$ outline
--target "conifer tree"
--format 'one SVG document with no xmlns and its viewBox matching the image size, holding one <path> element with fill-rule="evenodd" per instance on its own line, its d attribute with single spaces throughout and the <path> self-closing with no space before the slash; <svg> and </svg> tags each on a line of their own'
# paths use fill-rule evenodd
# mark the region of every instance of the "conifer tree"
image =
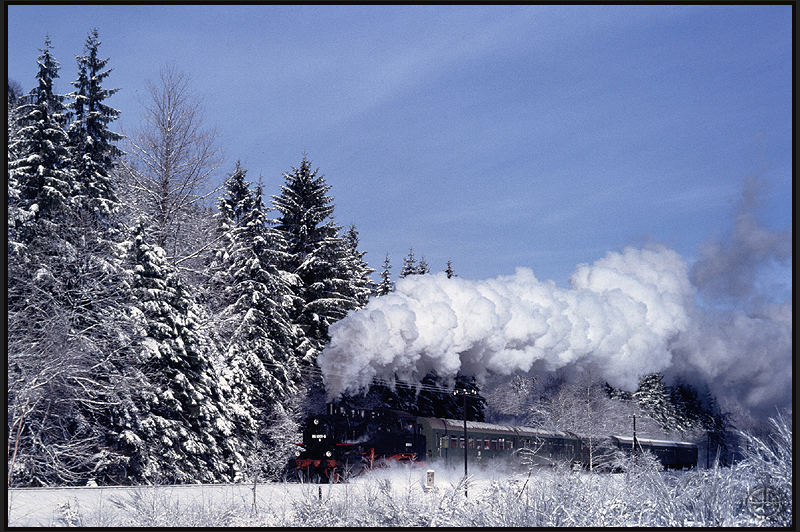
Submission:
<svg viewBox="0 0 800 532">
<path fill-rule="evenodd" d="M 417 269 L 417 274 L 422 275 L 429 273 L 430 273 L 430 268 L 424 256 L 422 256 L 418 264 Z"/>
<path fill-rule="evenodd" d="M 688 421 L 680 416 L 678 410 L 671 400 L 669 391 L 663 382 L 663 375 L 656 373 L 641 377 L 638 389 L 632 395 L 639 407 L 665 431 L 685 431 L 690 429 Z"/>
<path fill-rule="evenodd" d="M 10 163 L 17 160 L 22 146 L 18 141 L 18 136 L 21 125 L 20 111 L 21 89 L 13 89 L 16 93 L 12 94 L 12 84 L 9 80 L 8 90 L 7 119 L 7 202 L 7 226 L 9 230 L 9 252 L 13 251 L 11 247 L 12 242 L 17 242 L 16 235 L 12 236 L 13 231 L 31 217 L 31 212 L 22 209 L 20 184 L 16 172 L 11 171 Z"/>
<path fill-rule="evenodd" d="M 313 365 L 328 336 L 328 326 L 346 315 L 347 311 L 358 307 L 358 302 L 349 292 L 351 281 L 338 263 L 342 256 L 343 245 L 339 236 L 339 228 L 333 221 L 333 198 L 328 195 L 330 187 L 318 170 L 312 170 L 310 161 L 304 157 L 299 166 L 284 174 L 285 182 L 281 189 L 281 194 L 273 197 L 273 203 L 279 214 L 276 227 L 284 234 L 287 244 L 287 255 L 283 265 L 284 270 L 297 275 L 301 282 L 294 287 L 299 303 L 291 311 L 293 322 L 303 328 L 305 339 L 299 349 L 304 364 Z"/>
<path fill-rule="evenodd" d="M 448 279 L 452 278 L 457 276 L 454 271 L 452 267 L 452 261 L 448 259 L 447 264 L 447 268 L 443 271 L 445 272 Z"/>
<path fill-rule="evenodd" d="M 97 245 L 104 240 L 104 231 L 87 231 L 80 221 L 76 207 L 77 192 L 68 149 L 68 137 L 63 127 L 67 118 L 62 96 L 54 94 L 53 81 L 58 77 L 58 64 L 50 53 L 51 45 L 48 39 L 39 59 L 38 85 L 21 104 L 11 149 L 16 159 L 9 161 L 9 184 L 10 214 L 8 283 L 9 363 L 9 411 L 25 419 L 24 439 L 16 439 L 24 453 L 22 478 L 31 483 L 53 482 L 74 483 L 90 472 L 99 474 L 118 458 L 105 446 L 107 406 L 119 401 L 119 359 L 124 356 L 127 334 L 119 287 L 120 273 L 113 247 Z"/>
<path fill-rule="evenodd" d="M 393 284 L 391 280 L 391 273 L 390 275 L 391 265 L 389 255 L 387 251 L 380 275 L 381 280 L 377 287 L 376 292 L 377 296 L 385 295 L 393 291 Z"/>
<path fill-rule="evenodd" d="M 404 278 L 409 275 L 413 275 L 418 273 L 418 268 L 416 259 L 413 252 L 413 248 L 410 248 L 408 255 L 403 259 L 403 264 L 399 276 L 400 278 Z"/>
<path fill-rule="evenodd" d="M 105 104 L 105 100 L 118 91 L 118 89 L 104 89 L 101 85 L 112 69 L 105 69 L 109 59 L 99 59 L 98 48 L 100 44 L 98 30 L 94 29 L 87 38 L 85 44 L 86 55 L 77 56 L 79 70 L 78 79 L 72 83 L 76 90 L 68 96 L 74 99 L 70 106 L 73 114 L 73 119 L 68 132 L 79 194 L 80 210 L 87 213 L 91 213 L 96 222 L 108 224 L 109 217 L 117 210 L 118 204 L 111 176 L 111 170 L 121 152 L 114 143 L 124 138 L 108 129 L 109 124 L 119 116 L 120 112 Z"/>
<path fill-rule="evenodd" d="M 188 290 L 166 258 L 163 249 L 145 242 L 142 224 L 135 229 L 130 244 L 132 313 L 139 327 L 135 365 L 140 374 L 141 386 L 136 397 L 128 406 L 131 410 L 120 413 L 116 440 L 133 457 L 131 469 L 136 477 L 149 482 L 212 482 L 233 480 L 242 466 L 241 447 L 219 377 L 214 371 L 209 356 L 208 340 L 201 335 L 197 306 Z"/>
<path fill-rule="evenodd" d="M 243 224 L 252 208 L 252 199 L 249 183 L 244 180 L 246 171 L 241 168 L 238 160 L 234 172 L 229 175 L 224 184 L 224 193 L 217 203 L 218 212 L 214 215 L 217 247 L 211 250 L 208 269 L 211 288 L 207 296 L 208 303 L 213 312 L 220 312 L 231 302 L 226 300 L 223 292 L 231 283 L 229 263 L 230 259 L 229 254 L 234 245 L 234 230 Z"/>
<path fill-rule="evenodd" d="M 18 189 L 18 204 L 21 220 L 31 217 L 57 223 L 67 217 L 74 188 L 74 180 L 68 148 L 68 137 L 64 129 L 67 119 L 67 115 L 62 96 L 54 92 L 53 84 L 58 75 L 59 65 L 51 53 L 52 46 L 48 37 L 38 59 L 37 85 L 30 94 L 29 101 L 18 108 L 18 129 L 14 139 L 10 139 L 9 151 L 17 157 L 9 162 L 9 175 Z"/>
<path fill-rule="evenodd" d="M 295 393 L 298 370 L 294 353 L 299 335 L 288 314 L 287 308 L 291 308 L 294 298 L 291 287 L 292 277 L 278 268 L 285 246 L 281 234 L 269 226 L 260 185 L 253 192 L 245 178 L 246 172 L 238 162 L 236 168 L 225 183 L 226 193 L 218 202 L 220 226 L 227 246 L 217 254 L 215 282 L 223 286 L 221 299 L 225 306 L 220 310 L 220 323 L 218 334 L 222 341 L 227 376 L 235 385 L 234 390 L 240 403 L 251 410 L 252 417 L 257 420 L 270 408 Z"/>
<path fill-rule="evenodd" d="M 355 225 L 351 225 L 345 233 L 343 241 L 344 247 L 344 260 L 340 263 L 346 269 L 343 273 L 350 281 L 349 295 L 354 299 L 357 305 L 355 308 L 360 308 L 364 307 L 375 290 L 375 285 L 370 276 L 374 271 L 363 258 L 366 252 L 359 250 L 359 235 Z"/>
</svg>

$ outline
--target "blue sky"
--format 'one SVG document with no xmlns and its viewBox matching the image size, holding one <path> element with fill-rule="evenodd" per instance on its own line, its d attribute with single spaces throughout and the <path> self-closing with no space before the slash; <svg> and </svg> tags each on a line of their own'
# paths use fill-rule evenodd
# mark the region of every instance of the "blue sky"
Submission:
<svg viewBox="0 0 800 532">
<path fill-rule="evenodd" d="M 479 280 L 513 272 L 518 265 L 532 268 L 537 277 L 565 286 L 576 264 L 600 259 L 608 251 L 660 241 L 693 261 L 700 243 L 724 234 L 747 177 L 758 177 L 763 183 L 760 219 L 770 229 L 785 229 L 792 222 L 792 6 L 391 6 L 114 6 L 8 5 L 8 75 L 27 90 L 33 85 L 39 48 L 49 33 L 62 68 L 58 90 L 68 93 L 88 31 L 99 28 L 102 54 L 114 69 L 106 85 L 121 88 L 110 103 L 123 112 L 117 129 L 134 129 L 146 80 L 156 78 L 160 66 L 171 61 L 191 77 L 192 86 L 205 105 L 207 123 L 217 129 L 226 161 L 217 174 L 221 181 L 239 158 L 253 180 L 262 176 L 266 193 L 277 195 L 282 175 L 306 153 L 332 187 L 338 224 L 357 224 L 368 262 L 377 270 L 389 251 L 395 276 L 411 246 L 435 271 L 444 269 L 449 258 L 460 276 Z M 773 274 L 788 277 L 788 268 Z"/>
</svg>

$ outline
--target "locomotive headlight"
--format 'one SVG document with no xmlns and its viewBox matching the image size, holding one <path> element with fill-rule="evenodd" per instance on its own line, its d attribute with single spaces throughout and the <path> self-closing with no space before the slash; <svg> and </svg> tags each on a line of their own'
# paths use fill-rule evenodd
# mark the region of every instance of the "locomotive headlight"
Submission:
<svg viewBox="0 0 800 532">
<path fill-rule="evenodd" d="M 301 453 L 300 451 L 295 451 L 295 456 L 298 457 L 302 454 Z"/>
<path fill-rule="evenodd" d="M 319 420 L 315 418 L 314 420 L 313 418 L 313 423 L 314 425 L 318 425 L 319 424 Z"/>
<path fill-rule="evenodd" d="M 331 451 L 326 451 L 325 454 L 326 457 L 331 457 L 332 455 Z"/>
</svg>

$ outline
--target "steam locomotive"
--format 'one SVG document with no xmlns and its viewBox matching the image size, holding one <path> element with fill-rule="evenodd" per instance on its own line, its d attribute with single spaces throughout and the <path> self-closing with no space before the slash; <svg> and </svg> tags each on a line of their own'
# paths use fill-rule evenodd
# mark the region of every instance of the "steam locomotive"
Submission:
<svg viewBox="0 0 800 532">
<path fill-rule="evenodd" d="M 464 420 L 414 416 L 402 411 L 388 409 L 366 410 L 328 404 L 326 414 L 310 416 L 304 427 L 302 444 L 298 444 L 293 470 L 299 480 L 315 482 L 338 482 L 367 470 L 385 466 L 393 462 L 440 462 L 446 465 L 456 465 L 463 462 L 465 445 L 469 463 L 478 464 L 499 460 L 519 463 L 524 455 L 526 465 L 551 465 L 564 460 L 583 467 L 590 461 L 590 441 L 573 433 L 546 431 L 533 428 L 468 421 L 464 439 Z M 655 455 L 665 469 L 684 469 L 697 467 L 698 445 L 684 442 L 610 436 L 591 443 L 595 457 L 599 450 L 648 451 Z"/>
</svg>

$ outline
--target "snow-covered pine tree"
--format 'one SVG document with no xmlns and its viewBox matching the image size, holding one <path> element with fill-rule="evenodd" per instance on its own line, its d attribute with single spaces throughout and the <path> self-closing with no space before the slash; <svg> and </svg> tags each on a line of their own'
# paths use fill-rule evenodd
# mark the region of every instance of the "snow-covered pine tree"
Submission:
<svg viewBox="0 0 800 532">
<path fill-rule="evenodd" d="M 132 313 L 139 326 L 135 364 L 141 383 L 136 396 L 119 415 L 115 439 L 132 458 L 130 472 L 135 478 L 149 482 L 207 482 L 230 481 L 237 477 L 243 465 L 243 458 L 239 452 L 243 448 L 232 419 L 231 406 L 224 396 L 225 383 L 214 371 L 209 356 L 209 340 L 200 334 L 196 304 L 186 287 L 167 260 L 162 248 L 145 242 L 143 225 L 138 225 L 129 241 Z"/>
<path fill-rule="evenodd" d="M 345 233 L 343 241 L 344 245 L 344 260 L 341 264 L 345 267 L 345 274 L 350 280 L 350 285 L 349 294 L 357 303 L 357 308 L 361 308 L 366 305 L 371 295 L 375 292 L 376 286 L 370 276 L 375 270 L 369 267 L 368 263 L 363 259 L 366 252 L 359 250 L 359 235 L 355 225 L 351 224 Z"/>
<path fill-rule="evenodd" d="M 13 122 L 9 121 L 8 159 L 7 336 L 8 381 L 7 398 L 9 429 L 9 447 L 14 449 L 14 457 L 9 466 L 9 482 L 43 485 L 55 481 L 69 481 L 79 474 L 80 466 L 66 459 L 57 464 L 42 458 L 45 446 L 63 443 L 63 432 L 54 429 L 49 409 L 55 398 L 47 396 L 62 387 L 62 382 L 54 383 L 54 377 L 64 371 L 62 354 L 54 352 L 54 347 L 62 343 L 70 324 L 53 295 L 62 293 L 51 289 L 61 280 L 52 276 L 51 266 L 59 266 L 67 247 L 57 230 L 59 223 L 67 219 L 72 183 L 64 129 L 65 115 L 61 97 L 53 92 L 53 80 L 58 77 L 58 64 L 51 54 L 52 46 L 48 37 L 38 58 L 37 87 L 12 110 Z M 81 450 L 94 445 L 93 435 L 78 433 L 75 439 Z M 65 394 L 59 414 L 72 413 L 71 395 Z"/>
<path fill-rule="evenodd" d="M 279 214 L 276 228 L 284 234 L 287 245 L 287 255 L 282 269 L 298 276 L 300 283 L 294 287 L 300 303 L 291 310 L 292 321 L 303 329 L 305 339 L 299 349 L 303 365 L 314 365 L 317 357 L 328 338 L 328 328 L 330 324 L 344 317 L 348 311 L 358 307 L 358 302 L 349 293 L 351 282 L 343 268 L 339 265 L 344 247 L 339 236 L 339 228 L 333 221 L 333 198 L 328 195 L 330 187 L 318 170 L 312 170 L 310 161 L 304 156 L 299 166 L 284 174 L 285 182 L 281 188 L 281 194 L 273 197 L 273 204 Z"/>
<path fill-rule="evenodd" d="M 413 248 L 410 248 L 408 255 L 403 259 L 403 264 L 398 278 L 403 278 L 409 275 L 413 275 L 418 273 L 418 268 L 416 259 L 414 255 Z"/>
<path fill-rule="evenodd" d="M 687 422 L 680 417 L 676 408 L 671 401 L 669 392 L 663 381 L 663 375 L 655 373 L 642 376 L 637 390 L 633 393 L 633 397 L 637 404 L 649 417 L 655 421 L 666 431 L 685 431 L 690 429 Z"/>
<path fill-rule="evenodd" d="M 16 238 L 12 238 L 12 232 L 32 215 L 28 212 L 22 210 L 20 185 L 16 173 L 11 171 L 10 162 L 18 159 L 19 150 L 22 146 L 18 142 L 18 135 L 21 124 L 20 118 L 22 93 L 16 83 L 8 80 L 7 107 L 7 187 L 8 191 L 7 198 L 7 225 L 9 232 L 9 252 L 13 251 L 11 247 L 12 241 L 16 243 Z"/>
<path fill-rule="evenodd" d="M 722 412 L 716 400 L 707 389 L 700 395 L 694 386 L 684 381 L 678 381 L 668 387 L 670 401 L 674 406 L 679 418 L 684 420 L 689 428 L 721 433 L 730 428 L 729 414 Z"/>
<path fill-rule="evenodd" d="M 70 106 L 73 116 L 73 120 L 68 131 L 79 196 L 79 207 L 81 212 L 91 215 L 95 222 L 108 226 L 110 218 L 118 208 L 118 204 L 111 176 L 111 170 L 121 153 L 115 142 L 120 141 L 123 137 L 109 129 L 109 123 L 118 118 L 120 112 L 104 103 L 105 100 L 118 91 L 118 89 L 106 89 L 101 86 L 112 70 L 105 69 L 109 59 L 99 59 L 98 48 L 100 44 L 98 30 L 94 29 L 87 38 L 85 44 L 86 55 L 77 56 L 79 70 L 78 79 L 72 83 L 76 90 L 67 96 L 73 99 Z"/>
<path fill-rule="evenodd" d="M 15 207 L 20 209 L 20 218 L 25 219 L 32 217 L 49 221 L 56 225 L 69 213 L 69 198 L 73 195 L 74 180 L 68 148 L 68 137 L 64 129 L 67 119 L 67 113 L 63 103 L 63 96 L 54 93 L 53 83 L 58 76 L 59 64 L 51 54 L 52 45 L 48 37 L 38 59 L 37 85 L 17 110 L 18 118 L 16 135 L 9 139 L 9 150 L 16 158 L 8 161 L 9 175 L 18 188 L 19 201 Z"/>
<path fill-rule="evenodd" d="M 447 264 L 447 268 L 443 271 L 445 272 L 448 279 L 452 278 L 457 276 L 454 271 L 452 267 L 452 261 L 448 259 Z"/>
<path fill-rule="evenodd" d="M 430 273 L 430 268 L 424 256 L 425 255 L 423 255 L 420 260 L 417 267 L 417 274 L 422 275 Z"/>
<path fill-rule="evenodd" d="M 234 230 L 241 225 L 252 208 L 252 195 L 248 183 L 244 179 L 246 171 L 242 169 L 238 160 L 235 169 L 227 178 L 224 184 L 223 196 L 218 199 L 217 206 L 218 212 L 214 215 L 216 238 L 214 239 L 215 247 L 211 249 L 208 270 L 210 285 L 207 296 L 209 306 L 213 312 L 219 313 L 231 303 L 225 299 L 224 291 L 231 283 L 229 263 L 229 254 L 234 245 Z"/>
<path fill-rule="evenodd" d="M 390 274 L 391 267 L 390 258 L 387 251 L 380 275 L 381 279 L 380 283 L 377 285 L 376 294 L 377 296 L 385 295 L 393 291 L 394 287 L 391 278 L 391 272 Z"/>
<path fill-rule="evenodd" d="M 292 307 L 294 297 L 291 286 L 294 277 L 278 269 L 285 245 L 281 234 L 269 226 L 260 185 L 253 192 L 245 179 L 246 171 L 238 164 L 225 183 L 226 194 L 219 199 L 219 225 L 226 247 L 218 252 L 214 267 L 216 274 L 213 282 L 221 287 L 220 308 L 216 335 L 219 339 L 226 369 L 225 374 L 231 384 L 236 399 L 249 413 L 257 423 L 276 404 L 295 394 L 298 371 L 295 350 L 299 340 L 297 329 L 291 322 L 287 309 Z"/>
</svg>

